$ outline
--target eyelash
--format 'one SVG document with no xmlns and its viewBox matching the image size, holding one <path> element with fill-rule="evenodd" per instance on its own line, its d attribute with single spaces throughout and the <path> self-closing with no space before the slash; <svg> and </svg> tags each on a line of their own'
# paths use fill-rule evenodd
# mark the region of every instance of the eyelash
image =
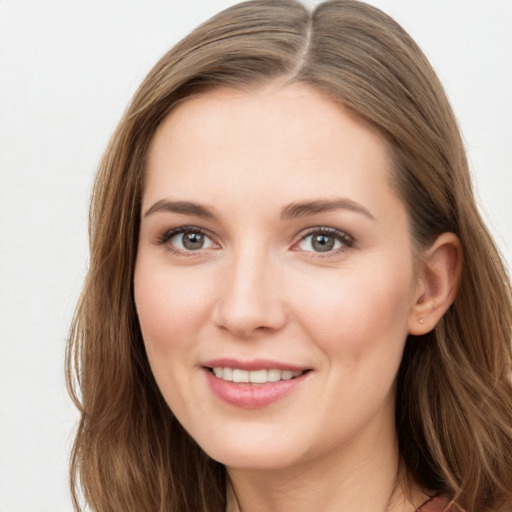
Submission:
<svg viewBox="0 0 512 512">
<path fill-rule="evenodd" d="M 297 251 L 301 250 L 298 246 L 308 238 L 314 235 L 323 235 L 332 238 L 341 243 L 341 246 L 333 250 L 329 250 L 324 252 L 311 250 L 313 251 L 302 250 L 306 253 L 311 253 L 315 255 L 314 257 L 328 257 L 340 254 L 356 246 L 356 243 L 353 237 L 345 232 L 329 227 L 322 227 L 318 226 L 307 230 L 305 234 L 301 234 L 300 239 L 292 245 L 292 250 Z M 166 245 L 166 249 L 172 253 L 182 255 L 188 257 L 192 257 L 200 253 L 200 248 L 196 251 L 190 250 L 183 250 L 175 247 L 168 242 L 175 236 L 189 232 L 198 234 L 207 238 L 215 244 L 212 238 L 207 231 L 196 226 L 183 226 L 166 231 L 163 235 L 157 236 L 156 245 Z"/>
<path fill-rule="evenodd" d="M 356 243 L 353 237 L 347 233 L 331 227 L 318 227 L 308 229 L 306 233 L 302 234 L 298 242 L 294 243 L 293 250 L 302 250 L 297 247 L 308 238 L 314 235 L 321 235 L 330 237 L 340 242 L 341 246 L 333 250 L 330 250 L 323 253 L 320 251 L 302 251 L 304 252 L 314 254 L 314 257 L 327 257 L 336 256 L 356 246 Z"/>
<path fill-rule="evenodd" d="M 196 226 L 182 226 L 167 231 L 158 237 L 156 241 L 157 245 L 165 245 L 167 250 L 174 254 L 179 254 L 188 257 L 196 256 L 199 251 L 184 250 L 174 247 L 172 244 L 168 243 L 172 238 L 180 234 L 183 234 L 188 232 L 197 234 L 209 239 L 212 240 L 212 238 L 207 231 L 203 229 Z"/>
</svg>

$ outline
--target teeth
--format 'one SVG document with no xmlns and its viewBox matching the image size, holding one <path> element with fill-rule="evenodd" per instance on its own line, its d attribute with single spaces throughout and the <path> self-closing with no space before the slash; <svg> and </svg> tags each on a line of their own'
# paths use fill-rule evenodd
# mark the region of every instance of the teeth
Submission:
<svg viewBox="0 0 512 512">
<path fill-rule="evenodd" d="M 240 369 L 225 367 L 214 367 L 212 369 L 215 376 L 226 381 L 231 381 L 237 383 L 243 383 L 264 384 L 270 382 L 276 382 L 282 380 L 290 380 L 301 375 L 303 371 L 296 371 L 273 369 L 264 369 L 248 371 Z"/>
<path fill-rule="evenodd" d="M 268 381 L 267 374 L 267 370 L 263 369 L 262 370 L 252 371 L 249 372 L 249 381 L 252 383 L 265 383 Z"/>
<path fill-rule="evenodd" d="M 233 382 L 240 383 L 248 383 L 249 381 L 249 372 L 246 370 L 237 369 L 233 369 Z"/>
<path fill-rule="evenodd" d="M 276 382 L 280 380 L 281 380 L 281 371 L 276 369 L 270 369 L 268 370 L 267 371 L 267 376 L 268 382 Z"/>
</svg>

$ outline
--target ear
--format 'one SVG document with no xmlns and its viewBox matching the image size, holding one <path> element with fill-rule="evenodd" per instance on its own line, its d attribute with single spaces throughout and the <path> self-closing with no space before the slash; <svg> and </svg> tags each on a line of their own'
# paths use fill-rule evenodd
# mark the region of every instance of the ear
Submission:
<svg viewBox="0 0 512 512">
<path fill-rule="evenodd" d="M 409 318 L 408 327 L 409 334 L 420 335 L 430 332 L 450 306 L 455 299 L 460 278 L 462 263 L 462 252 L 460 242 L 457 236 L 452 233 L 443 233 L 436 240 L 429 249 L 425 251 L 419 265 L 417 286 Z"/>
</svg>

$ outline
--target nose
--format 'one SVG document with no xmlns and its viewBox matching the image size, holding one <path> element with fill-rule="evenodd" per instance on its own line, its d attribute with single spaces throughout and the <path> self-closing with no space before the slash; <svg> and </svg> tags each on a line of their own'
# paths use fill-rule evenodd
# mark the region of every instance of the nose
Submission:
<svg viewBox="0 0 512 512">
<path fill-rule="evenodd" d="M 226 267 L 219 279 L 219 294 L 213 312 L 213 321 L 217 327 L 227 331 L 238 337 L 249 337 L 257 333 L 278 331 L 286 324 L 287 314 L 280 287 L 280 267 L 259 249 L 248 250 L 235 254 L 230 262 L 226 262 Z"/>
</svg>

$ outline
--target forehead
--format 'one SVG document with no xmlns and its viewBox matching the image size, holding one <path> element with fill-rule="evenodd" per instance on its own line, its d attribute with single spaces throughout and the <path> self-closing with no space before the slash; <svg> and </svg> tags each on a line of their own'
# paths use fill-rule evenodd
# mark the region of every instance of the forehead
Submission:
<svg viewBox="0 0 512 512">
<path fill-rule="evenodd" d="M 145 199 L 157 201 L 165 189 L 172 195 L 177 194 L 204 193 L 213 197 L 216 190 L 221 196 L 227 192 L 221 188 L 227 184 L 232 198 L 237 190 L 243 194 L 248 186 L 270 198 L 279 195 L 283 202 L 296 200 L 294 195 L 303 194 L 308 190 L 317 197 L 328 198 L 334 194 L 351 194 L 355 199 L 381 187 L 390 188 L 391 159 L 388 145 L 378 130 L 348 111 L 343 107 L 307 84 L 295 83 L 286 85 L 274 84 L 250 92 L 227 89 L 216 89 L 186 100 L 175 108 L 164 120 L 156 132 L 150 147 L 145 185 Z"/>
</svg>

